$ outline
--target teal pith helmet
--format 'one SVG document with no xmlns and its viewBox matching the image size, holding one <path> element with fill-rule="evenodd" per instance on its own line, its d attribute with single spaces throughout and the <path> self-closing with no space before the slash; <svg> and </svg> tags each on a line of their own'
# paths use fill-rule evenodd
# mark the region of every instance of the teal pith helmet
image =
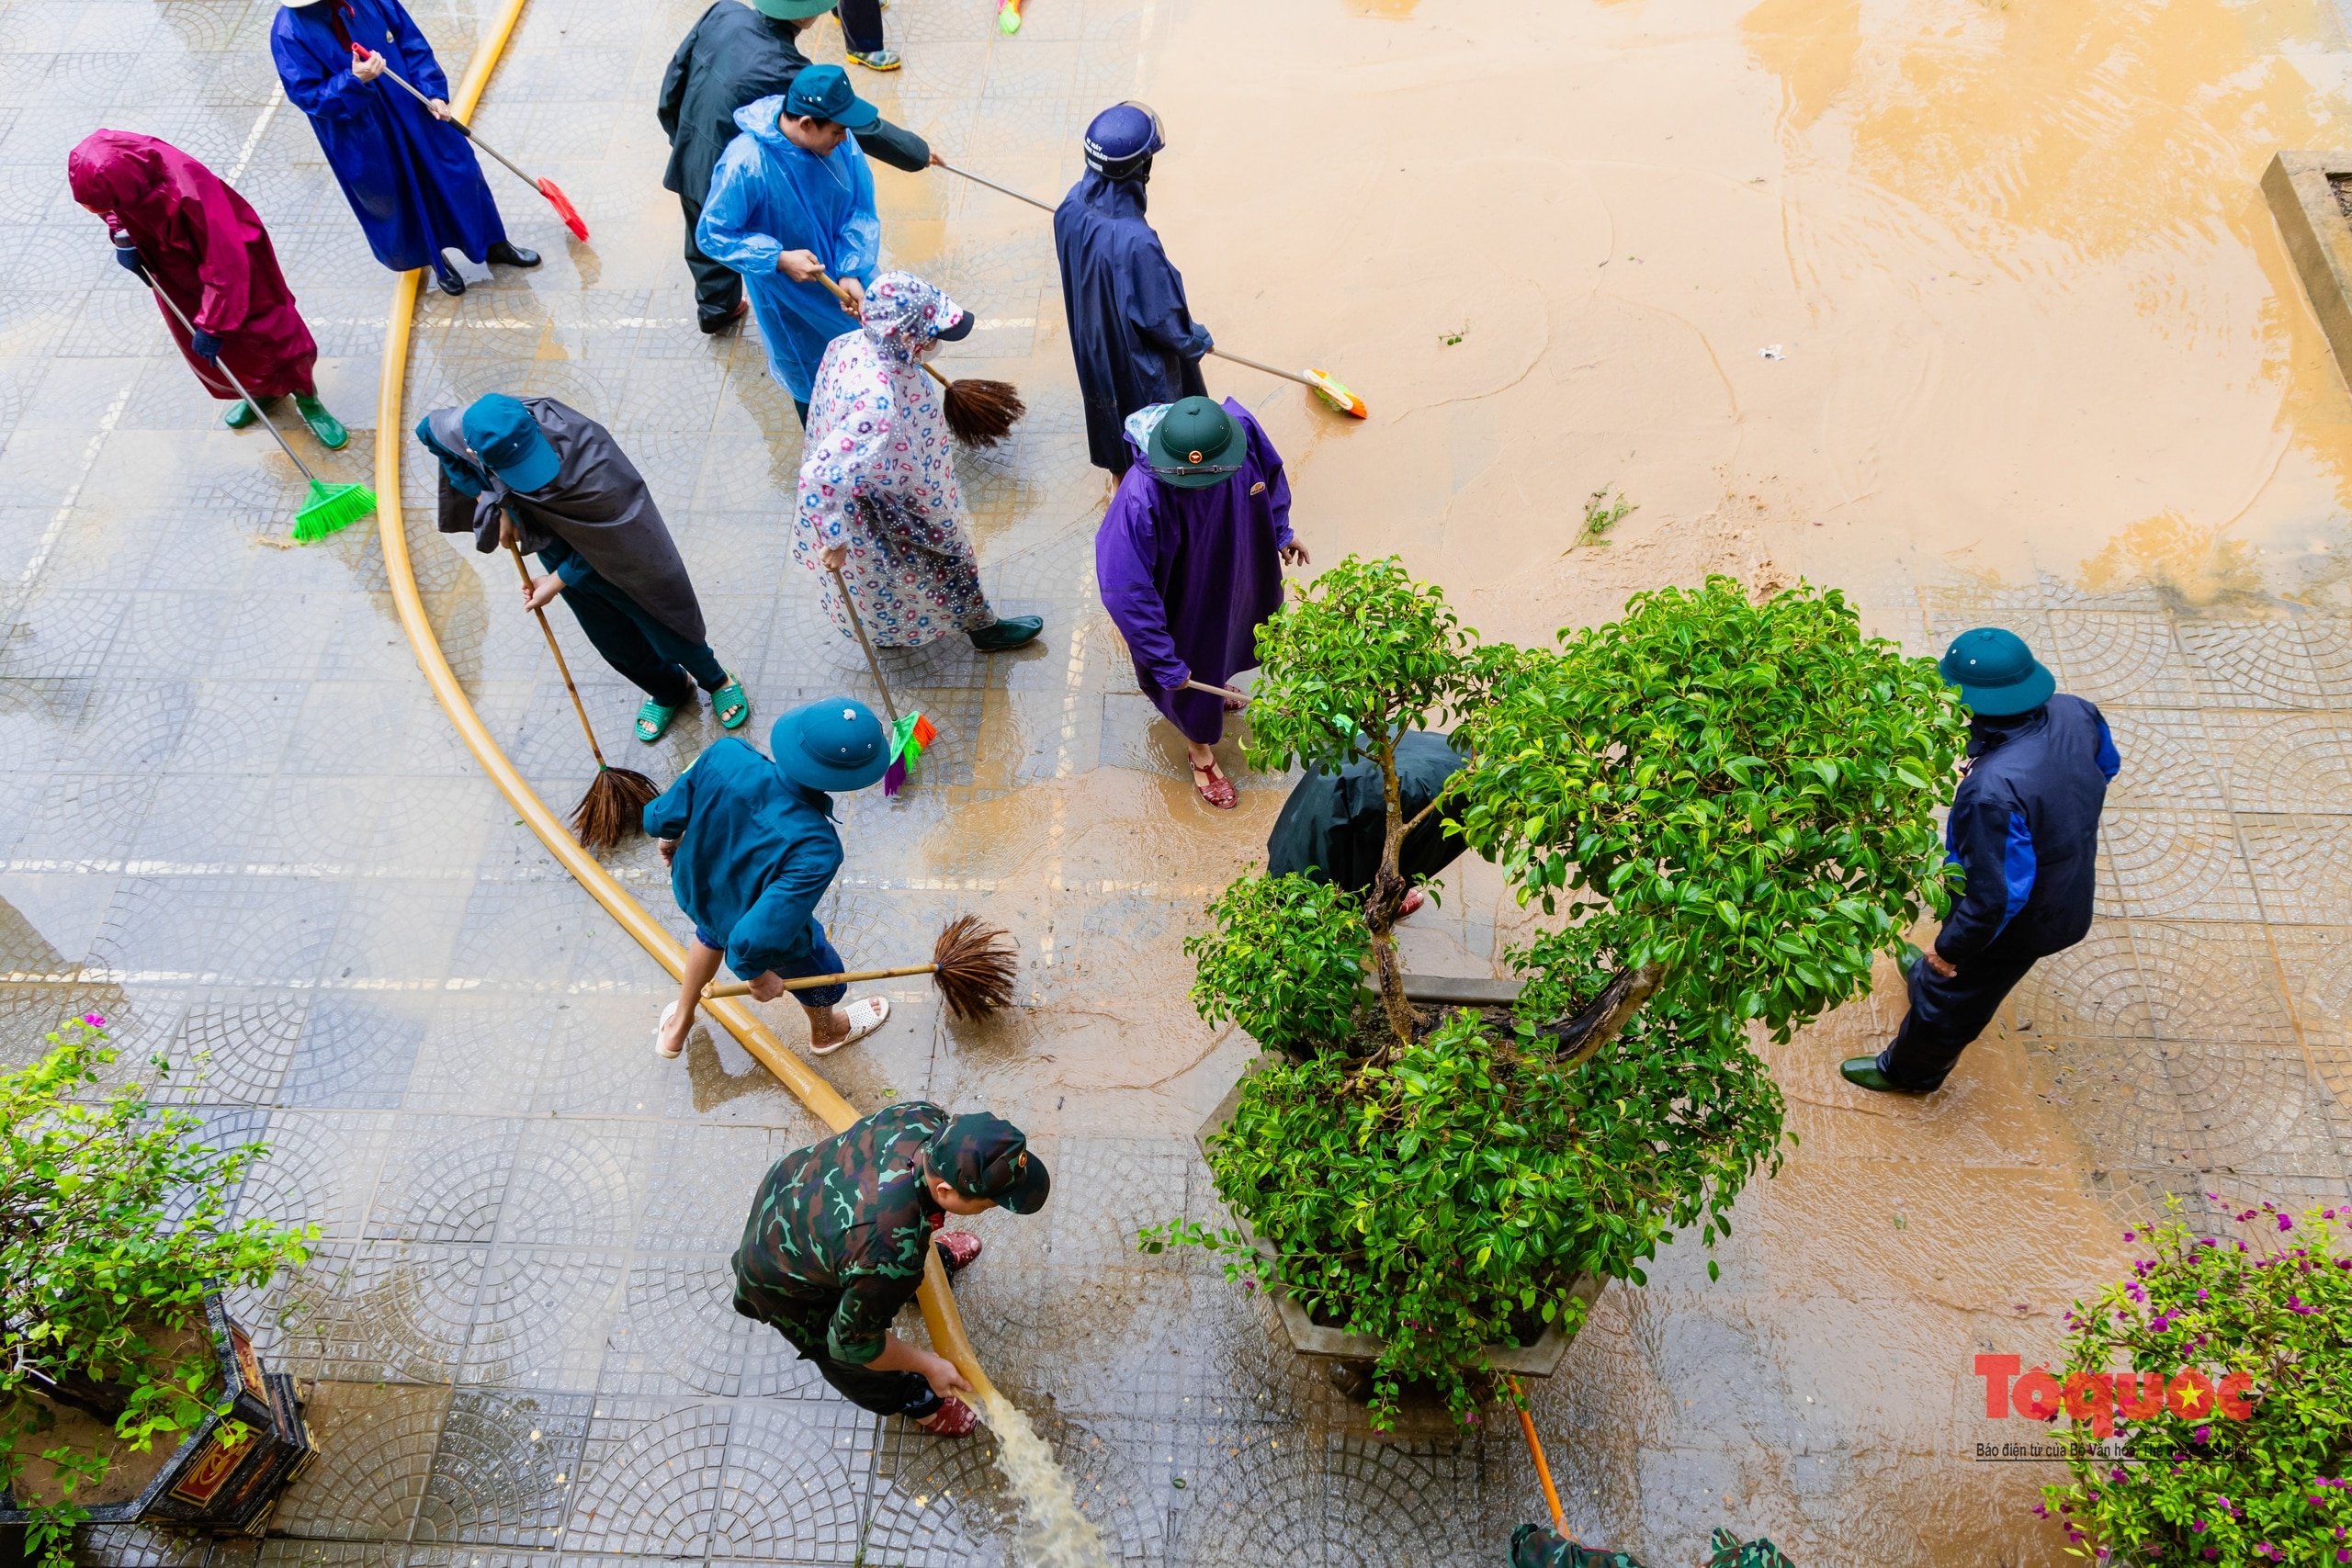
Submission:
<svg viewBox="0 0 2352 1568">
<path fill-rule="evenodd" d="M 2008 716 L 2029 712 L 2045 704 L 2055 691 L 2056 677 L 2036 660 L 2026 642 L 2014 633 L 2000 627 L 1978 627 L 1963 633 L 1953 640 L 1937 666 L 1945 681 L 1961 688 L 1963 700 L 1974 713 L 1991 717 Z"/>
</svg>

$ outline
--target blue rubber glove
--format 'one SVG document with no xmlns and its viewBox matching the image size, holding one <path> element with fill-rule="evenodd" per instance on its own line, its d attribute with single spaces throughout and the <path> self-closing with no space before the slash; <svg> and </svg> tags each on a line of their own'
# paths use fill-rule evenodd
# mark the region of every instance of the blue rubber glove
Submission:
<svg viewBox="0 0 2352 1568">
<path fill-rule="evenodd" d="M 220 344 L 218 337 L 200 327 L 193 330 L 191 346 L 195 354 L 200 358 L 216 363 L 220 350 Z"/>
<path fill-rule="evenodd" d="M 144 284 L 151 281 L 136 246 L 117 245 L 114 253 L 117 263 Z"/>
</svg>

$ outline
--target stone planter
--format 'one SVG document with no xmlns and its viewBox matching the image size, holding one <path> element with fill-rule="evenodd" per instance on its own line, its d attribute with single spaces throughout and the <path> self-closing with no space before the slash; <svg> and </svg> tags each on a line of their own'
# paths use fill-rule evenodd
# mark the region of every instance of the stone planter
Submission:
<svg viewBox="0 0 2352 1568">
<path fill-rule="evenodd" d="M 218 1294 L 207 1296 L 202 1323 L 191 1325 L 191 1348 L 209 1343 L 222 1372 L 226 1413 L 214 1412 L 175 1449 L 161 1455 L 128 1453 L 119 1456 L 97 1496 L 84 1493 L 90 1523 L 138 1523 L 259 1536 L 279 1495 L 315 1457 L 316 1451 L 290 1375 L 266 1371 L 243 1330 L 228 1316 Z M 51 1405 L 59 1411 L 61 1431 L 79 1426 L 102 1438 L 111 1427 L 77 1410 Z M 31 1515 L 0 1494 L 0 1526 L 29 1524 Z"/>
<path fill-rule="evenodd" d="M 1263 1286 L 1295 1353 L 1330 1362 L 1330 1382 L 1357 1403 L 1366 1403 L 1372 1391 L 1369 1368 L 1385 1350 L 1385 1341 L 1378 1336 L 1353 1334 L 1315 1324 L 1305 1308 L 1278 1285 Z M 1495 1371 L 1521 1377 L 1549 1378 L 1555 1371 L 1575 1337 L 1554 1324 L 1532 1346 L 1515 1347 L 1494 1344 L 1484 1347 L 1489 1365 Z M 1195 1141 L 1206 1161 L 1210 1138 L 1224 1128 L 1236 1111 L 1245 1082 L 1268 1058 L 1261 1056 L 1250 1066 L 1196 1130 Z M 1408 977 L 1408 994 L 1412 998 L 1475 1005 L 1491 999 L 1484 996 L 1434 995 L 1410 987 L 1509 987 L 1510 996 L 1490 998 L 1498 1002 L 1516 998 L 1518 982 L 1443 980 L 1435 982 Z M 1571 1292 L 1589 1309 L 1606 1282 L 1589 1275 L 1580 1277 Z M 1272 1243 L 1251 1236 L 1252 1247 L 1270 1260 L 1278 1255 Z"/>
</svg>

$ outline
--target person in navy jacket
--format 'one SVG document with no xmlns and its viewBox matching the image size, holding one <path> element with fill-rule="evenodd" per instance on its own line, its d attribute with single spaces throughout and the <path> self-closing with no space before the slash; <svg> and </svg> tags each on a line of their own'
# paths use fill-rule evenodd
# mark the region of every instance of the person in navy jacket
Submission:
<svg viewBox="0 0 2352 1568">
<path fill-rule="evenodd" d="M 2054 694 L 2055 678 L 2012 632 L 1985 626 L 1962 634 L 1938 664 L 1973 712 L 1967 771 L 1954 799 L 1945 835 L 1951 861 L 1963 868 L 1964 886 L 1931 951 L 1907 961 L 1909 1012 L 1890 1045 L 1876 1056 L 1848 1059 L 1843 1077 L 1866 1089 L 1923 1093 L 1934 1090 L 2036 961 L 2079 942 L 2092 921 L 2098 822 L 2108 787 L 2121 762 L 2106 721 L 2094 705 L 2075 696 Z"/>
</svg>

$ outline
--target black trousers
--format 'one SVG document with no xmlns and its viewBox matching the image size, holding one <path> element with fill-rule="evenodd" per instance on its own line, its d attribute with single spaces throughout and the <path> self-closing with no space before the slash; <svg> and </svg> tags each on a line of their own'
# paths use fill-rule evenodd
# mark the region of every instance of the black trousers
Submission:
<svg viewBox="0 0 2352 1568">
<path fill-rule="evenodd" d="M 1997 940 L 1949 978 L 1938 975 L 1924 958 L 1913 966 L 1908 982 L 1909 1011 L 1893 1041 L 1878 1056 L 1879 1070 L 1897 1088 L 1923 1092 L 1939 1088 L 1963 1051 L 1990 1023 L 2004 999 L 2043 953 L 2004 950 Z"/>
<path fill-rule="evenodd" d="M 696 305 L 699 324 L 708 332 L 730 320 L 744 298 L 741 274 L 701 253 L 695 237 L 702 206 L 682 192 L 679 197 L 684 219 L 684 257 L 695 281 Z"/>
<path fill-rule="evenodd" d="M 871 54 L 884 49 L 885 41 L 880 0 L 841 0 L 836 12 L 843 31 L 847 51 L 862 54 Z"/>
<path fill-rule="evenodd" d="M 691 644 L 650 615 L 603 577 L 594 575 L 576 587 L 566 587 L 560 595 L 594 647 L 609 666 L 664 706 L 677 707 L 688 699 L 697 684 L 713 693 L 727 684 L 727 673 L 707 644 Z"/>
<path fill-rule="evenodd" d="M 827 1354 L 822 1331 L 818 1332 L 812 1343 L 782 1324 L 773 1325 L 805 1360 L 814 1362 L 824 1380 L 848 1401 L 876 1415 L 922 1419 L 932 1415 L 942 1403 L 922 1376 L 908 1371 L 883 1371 L 835 1359 Z"/>
</svg>

